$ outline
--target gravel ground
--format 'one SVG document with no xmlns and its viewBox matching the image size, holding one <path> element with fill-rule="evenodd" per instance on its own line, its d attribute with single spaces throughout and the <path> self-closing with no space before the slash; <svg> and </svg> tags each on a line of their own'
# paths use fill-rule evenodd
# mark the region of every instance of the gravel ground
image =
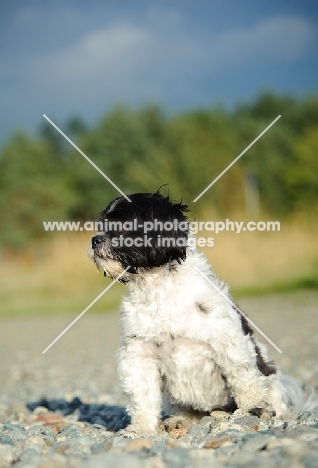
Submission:
<svg viewBox="0 0 318 468">
<path fill-rule="evenodd" d="M 222 412 L 214 412 L 209 416 L 199 417 L 195 420 L 170 417 L 162 422 L 162 434 L 155 437 L 131 439 L 121 430 L 128 421 L 125 411 L 125 400 L 118 388 L 114 355 L 118 344 L 118 314 L 93 315 L 88 311 L 46 354 L 41 353 L 75 317 L 20 318 L 1 322 L 0 361 L 0 468 L 12 466 L 48 468 L 71 467 L 88 468 L 117 467 L 124 468 L 145 467 L 149 468 L 226 466 L 235 467 L 318 467 L 318 413 L 305 413 L 292 420 L 262 422 L 256 417 L 237 411 L 232 415 Z M 303 292 L 242 299 L 238 304 L 284 353 L 280 354 L 269 345 L 270 353 L 283 370 L 300 380 L 308 391 L 310 385 L 318 391 L 318 292 Z M 26 404 L 42 400 L 28 409 Z"/>
</svg>

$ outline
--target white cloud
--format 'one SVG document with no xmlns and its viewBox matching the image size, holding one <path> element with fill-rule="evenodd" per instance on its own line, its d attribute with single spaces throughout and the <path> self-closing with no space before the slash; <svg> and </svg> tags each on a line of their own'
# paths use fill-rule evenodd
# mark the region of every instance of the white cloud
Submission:
<svg viewBox="0 0 318 468">
<path fill-rule="evenodd" d="M 304 54 L 313 36 L 313 27 L 308 20 L 296 17 L 280 17 L 264 20 L 248 28 L 228 31 L 216 36 L 205 33 L 204 37 L 198 38 L 186 34 L 178 16 L 174 25 L 170 14 L 167 26 L 163 17 L 159 14 L 157 29 L 126 23 L 118 23 L 100 30 L 87 34 L 75 43 L 67 48 L 36 60 L 31 67 L 31 73 L 41 67 L 49 81 L 53 79 L 55 83 L 68 86 L 83 83 L 89 88 L 90 83 L 108 86 L 111 92 L 122 92 L 122 85 L 128 86 L 129 91 L 135 86 L 138 93 L 151 84 L 157 84 L 159 88 L 166 82 L 183 75 L 183 78 L 199 76 L 212 69 L 213 73 L 244 66 L 271 63 L 279 60 L 285 62 L 297 59 Z"/>
<path fill-rule="evenodd" d="M 94 83 L 97 76 L 102 77 L 107 81 L 109 77 L 116 79 L 119 71 L 124 72 L 127 67 L 133 65 L 138 66 L 141 54 L 148 48 L 151 37 L 147 30 L 124 24 L 118 24 L 111 27 L 88 34 L 77 43 L 60 52 L 53 54 L 45 59 L 42 63 L 43 67 L 47 69 L 51 75 L 60 82 L 65 83 L 73 81 L 73 80 L 83 82 L 91 79 Z"/>
<path fill-rule="evenodd" d="M 306 52 L 307 47 L 314 36 L 314 29 L 312 24 L 306 19 L 297 17 L 277 17 L 259 22 L 250 28 L 234 30 L 221 34 L 211 46 L 211 56 L 213 63 L 217 66 L 250 63 L 255 61 L 272 61 L 281 60 L 285 62 L 296 59 Z"/>
</svg>

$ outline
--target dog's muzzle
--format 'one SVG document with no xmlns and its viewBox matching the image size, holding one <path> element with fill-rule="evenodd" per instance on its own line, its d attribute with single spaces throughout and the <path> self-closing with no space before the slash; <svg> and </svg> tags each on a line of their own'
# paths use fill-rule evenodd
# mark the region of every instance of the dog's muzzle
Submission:
<svg viewBox="0 0 318 468">
<path fill-rule="evenodd" d="M 95 250 L 99 245 L 105 241 L 105 240 L 104 236 L 98 235 L 94 235 L 96 236 L 92 237 L 91 244 L 93 249 Z"/>
</svg>

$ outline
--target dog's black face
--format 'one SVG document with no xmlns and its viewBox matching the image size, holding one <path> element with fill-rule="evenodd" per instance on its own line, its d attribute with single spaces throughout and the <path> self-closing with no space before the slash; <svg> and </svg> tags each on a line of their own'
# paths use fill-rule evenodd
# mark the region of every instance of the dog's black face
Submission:
<svg viewBox="0 0 318 468">
<path fill-rule="evenodd" d="M 101 229 L 99 234 L 93 237 L 89 253 L 98 268 L 104 270 L 104 273 L 112 277 L 117 277 L 124 270 L 129 267 L 128 273 L 123 277 L 123 281 L 127 281 L 131 275 L 168 264 L 185 260 L 189 230 L 187 218 L 184 214 L 187 210 L 187 206 L 181 203 L 172 203 L 168 196 L 164 196 L 158 193 L 138 193 L 129 195 L 130 202 L 124 197 L 117 198 L 110 203 L 101 214 L 99 221 Z"/>
</svg>

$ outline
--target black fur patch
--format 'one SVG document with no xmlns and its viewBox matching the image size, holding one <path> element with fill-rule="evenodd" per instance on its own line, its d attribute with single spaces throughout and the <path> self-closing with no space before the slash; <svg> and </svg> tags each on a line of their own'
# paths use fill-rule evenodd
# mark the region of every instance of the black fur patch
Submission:
<svg viewBox="0 0 318 468">
<path fill-rule="evenodd" d="M 224 407 L 224 411 L 231 413 L 234 413 L 238 408 L 238 407 L 234 398 L 230 396 L 227 403 Z"/>
<path fill-rule="evenodd" d="M 263 375 L 268 376 L 272 374 L 275 374 L 277 369 L 273 361 L 267 362 L 265 362 L 260 350 L 258 346 L 255 342 L 253 339 L 253 341 L 256 353 L 256 360 L 257 366 L 260 371 Z"/>
<path fill-rule="evenodd" d="M 258 408 L 254 407 L 256 408 L 251 408 L 249 411 L 250 414 L 258 417 L 259 418 L 261 417 L 263 410 L 263 408 Z"/>
<path fill-rule="evenodd" d="M 276 373 L 276 367 L 273 361 L 265 362 L 260 349 L 255 342 L 253 335 L 254 331 L 250 326 L 246 318 L 242 314 L 238 308 L 233 306 L 233 309 L 238 312 L 241 320 L 242 328 L 244 335 L 250 335 L 252 339 L 254 346 L 256 354 L 256 363 L 259 370 L 263 375 L 268 376 Z"/>
<path fill-rule="evenodd" d="M 252 336 L 254 332 L 252 328 L 250 326 L 247 320 L 241 312 L 237 307 L 232 306 L 235 311 L 239 314 L 241 321 L 242 328 L 244 335 L 246 335 L 248 334 Z"/>
<path fill-rule="evenodd" d="M 256 407 L 249 410 L 249 412 L 250 414 L 258 417 L 259 418 L 261 417 L 264 412 L 264 408 L 258 408 Z M 275 411 L 271 411 L 270 414 L 271 417 L 275 417 L 276 416 L 276 412 Z"/>
</svg>

